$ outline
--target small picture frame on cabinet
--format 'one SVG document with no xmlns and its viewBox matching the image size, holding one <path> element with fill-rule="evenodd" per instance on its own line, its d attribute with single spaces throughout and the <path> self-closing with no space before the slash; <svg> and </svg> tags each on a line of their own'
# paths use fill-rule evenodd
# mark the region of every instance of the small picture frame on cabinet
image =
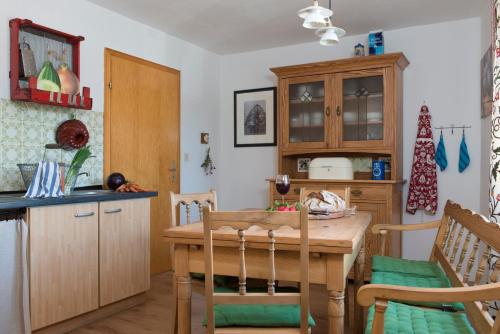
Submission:
<svg viewBox="0 0 500 334">
<path fill-rule="evenodd" d="M 300 172 L 308 172 L 309 170 L 309 166 L 311 162 L 311 159 L 309 158 L 298 158 L 297 161 L 297 171 Z"/>
<path fill-rule="evenodd" d="M 276 87 L 270 87 L 257 89 L 234 91 L 234 147 L 276 146 L 277 142 L 276 130 L 277 126 L 277 114 L 276 95 L 277 91 Z"/>
</svg>

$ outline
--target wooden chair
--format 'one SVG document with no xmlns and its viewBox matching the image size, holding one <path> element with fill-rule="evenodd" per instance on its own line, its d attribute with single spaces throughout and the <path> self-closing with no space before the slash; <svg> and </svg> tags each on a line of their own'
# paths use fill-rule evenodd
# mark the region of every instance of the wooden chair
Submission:
<svg viewBox="0 0 500 334">
<path fill-rule="evenodd" d="M 197 207 L 198 217 L 198 221 L 202 221 L 203 210 L 203 206 L 209 205 L 213 211 L 217 211 L 217 196 L 215 190 L 210 190 L 209 192 L 205 193 L 176 194 L 170 191 L 171 217 L 171 226 L 180 226 L 180 220 L 177 219 L 179 210 L 183 207 L 185 208 L 186 218 L 186 224 L 190 224 L 193 220 L 192 213 L 193 206 Z M 172 292 L 173 300 L 173 308 L 171 321 L 170 334 L 177 334 L 177 286 L 175 276 L 173 278 L 173 288 Z M 172 264 L 173 264 L 174 251 L 171 248 Z"/>
<path fill-rule="evenodd" d="M 361 288 L 357 297 L 359 303 L 363 306 L 374 305 L 369 309 L 367 331 L 377 334 L 392 331 L 397 327 L 399 331 L 406 326 L 409 331 L 414 330 L 413 326 L 420 325 L 420 333 L 425 328 L 431 328 L 429 332 L 444 332 L 445 326 L 447 333 L 485 333 L 500 334 L 500 313 L 494 322 L 487 311 L 489 301 L 500 300 L 500 285 L 498 281 L 500 272 L 500 260 L 490 264 L 490 255 L 492 250 L 498 252 L 500 248 L 500 227 L 496 224 L 488 222 L 485 218 L 448 200 L 441 220 L 431 223 L 411 225 L 377 225 L 373 227 L 373 232 L 387 231 L 409 231 L 439 228 L 428 264 L 430 268 L 438 268 L 442 270 L 451 283 L 452 287 L 444 288 L 432 288 L 379 284 L 369 284 Z M 443 312 L 439 310 L 410 305 L 417 303 L 462 303 L 466 312 Z M 414 261 L 412 266 L 405 267 L 412 270 L 420 266 L 425 270 L 426 262 Z M 431 327 L 428 321 L 433 322 Z M 399 316 L 405 314 L 404 318 Z"/>
<path fill-rule="evenodd" d="M 341 197 L 346 203 L 346 208 L 349 208 L 351 203 L 350 202 L 350 195 L 351 191 L 349 186 L 345 186 L 347 187 L 341 187 L 325 189 L 321 188 L 301 188 L 300 191 L 300 202 L 303 203 L 303 202 L 307 197 L 307 196 L 313 192 L 319 192 L 323 190 L 326 190 L 335 194 Z"/>
<path fill-rule="evenodd" d="M 328 189 L 320 188 L 300 188 L 300 203 L 302 203 L 306 200 L 308 195 L 314 192 L 319 192 L 323 190 L 326 190 L 330 192 L 334 193 L 342 198 L 346 203 L 346 208 L 350 208 L 350 200 L 351 188 L 348 186 L 342 187 L 341 186 L 332 188 L 330 186 Z M 349 292 L 349 279 L 347 276 L 346 281 L 346 287 L 344 296 L 345 304 L 345 319 L 349 327 L 351 325 L 350 316 L 350 308 L 351 298 Z"/>
<path fill-rule="evenodd" d="M 231 334 L 242 333 L 272 333 L 279 334 L 297 333 L 304 334 L 309 333 L 309 324 L 314 322 L 309 315 L 309 252 L 308 229 L 308 214 L 305 208 L 298 212 L 277 212 L 255 211 L 225 212 L 211 212 L 210 207 L 205 207 L 203 212 L 204 236 L 205 270 L 206 277 L 205 286 L 205 292 L 207 311 L 207 330 L 208 334 L 220 333 Z M 240 265 L 239 278 L 239 292 L 231 293 L 214 293 L 213 274 L 213 231 L 224 227 L 230 227 L 237 230 L 239 238 Z M 275 265 L 274 261 L 275 243 L 275 231 L 284 226 L 300 230 L 301 237 L 300 239 L 301 289 L 300 293 L 279 293 L 275 291 Z M 254 324 L 242 323 L 231 323 L 232 327 L 220 327 L 220 324 L 216 324 L 216 312 L 224 312 L 224 307 L 228 310 L 234 310 L 239 307 L 242 313 L 244 307 L 250 305 L 258 308 L 263 305 L 281 308 L 289 306 L 284 304 L 300 305 L 300 327 L 274 328 L 268 327 L 256 328 Z M 267 293 L 247 293 L 246 288 L 245 231 L 252 226 L 258 226 L 268 231 L 269 241 L 269 276 Z M 256 317 L 254 321 L 263 320 Z M 229 318 L 227 313 L 225 319 Z"/>
</svg>

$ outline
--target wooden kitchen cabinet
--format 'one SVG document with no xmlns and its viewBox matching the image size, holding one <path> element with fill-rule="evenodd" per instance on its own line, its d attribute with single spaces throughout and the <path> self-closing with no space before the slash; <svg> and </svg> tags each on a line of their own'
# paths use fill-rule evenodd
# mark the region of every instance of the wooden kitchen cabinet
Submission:
<svg viewBox="0 0 500 334">
<path fill-rule="evenodd" d="M 99 203 L 99 233 L 100 237 L 99 242 L 100 282 L 100 307 L 149 290 L 150 284 L 150 199 L 138 199 L 133 200 L 104 202 Z"/>
<path fill-rule="evenodd" d="M 29 230 L 30 296 L 31 318 L 31 327 L 35 330 L 76 316 L 97 309 L 99 305 L 98 238 L 98 203 L 86 203 L 83 204 L 30 208 L 28 212 Z"/>
</svg>

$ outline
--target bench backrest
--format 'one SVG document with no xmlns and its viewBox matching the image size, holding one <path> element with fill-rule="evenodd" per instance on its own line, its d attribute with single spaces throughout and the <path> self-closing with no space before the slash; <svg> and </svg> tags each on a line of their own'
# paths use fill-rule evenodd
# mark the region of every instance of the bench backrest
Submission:
<svg viewBox="0 0 500 334">
<path fill-rule="evenodd" d="M 500 251 L 500 226 L 492 222 L 487 221 L 483 216 L 463 208 L 458 204 L 448 201 L 446 205 L 431 256 L 431 261 L 436 261 L 440 264 L 453 286 L 457 287 L 484 284 L 497 282 L 500 271 L 500 261 L 491 262 L 491 253 Z M 478 333 L 489 333 L 493 325 L 493 321 L 488 312 L 489 303 L 485 302 L 465 303 L 468 316 Z"/>
<path fill-rule="evenodd" d="M 233 212 L 225 211 L 212 212 L 207 205 L 203 210 L 204 240 L 205 270 L 205 294 L 207 309 L 207 332 L 213 334 L 215 329 L 214 304 L 300 304 L 301 313 L 300 320 L 300 333 L 304 334 L 308 333 L 309 295 L 309 249 L 308 226 L 308 213 L 306 208 L 302 208 L 300 212 L 238 211 Z M 213 243 L 212 232 L 225 227 L 230 227 L 237 231 L 239 242 L 240 263 L 239 278 L 239 293 L 214 293 L 213 278 Z M 275 288 L 275 231 L 285 226 L 300 231 L 300 293 L 276 293 Z M 269 272 L 268 289 L 267 293 L 246 293 L 246 267 L 245 250 L 247 245 L 244 232 L 253 226 L 257 226 L 268 231 L 269 243 L 269 259 L 268 264 Z"/>
</svg>

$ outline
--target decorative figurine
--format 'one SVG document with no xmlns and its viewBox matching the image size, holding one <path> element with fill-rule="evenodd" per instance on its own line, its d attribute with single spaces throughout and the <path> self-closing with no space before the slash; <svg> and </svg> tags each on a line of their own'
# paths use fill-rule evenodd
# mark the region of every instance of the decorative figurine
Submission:
<svg viewBox="0 0 500 334">
<path fill-rule="evenodd" d="M 359 43 L 354 47 L 356 57 L 360 57 L 365 56 L 365 48 L 363 44 Z"/>
</svg>

